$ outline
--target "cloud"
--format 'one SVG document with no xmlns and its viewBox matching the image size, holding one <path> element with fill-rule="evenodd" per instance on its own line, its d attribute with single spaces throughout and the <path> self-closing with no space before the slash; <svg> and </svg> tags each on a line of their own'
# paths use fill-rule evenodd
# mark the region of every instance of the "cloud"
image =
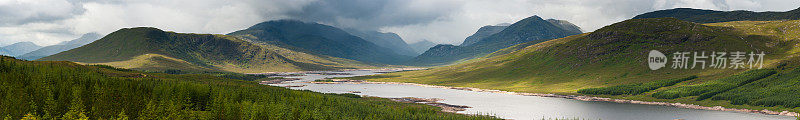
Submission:
<svg viewBox="0 0 800 120">
<path fill-rule="evenodd" d="M 54 0 L 28 0 L 10 1 L 0 0 L 0 16 L 12 16 L 0 18 L 0 23 L 4 23 L 0 28 L 0 43 L 6 44 L 23 41 L 32 41 L 40 45 L 51 45 L 63 41 L 74 39 L 85 33 L 95 32 L 105 34 L 115 31 L 122 28 L 149 26 L 171 31 L 197 33 L 213 33 L 222 34 L 246 28 L 254 24 L 268 20 L 289 18 L 284 14 L 289 11 L 297 11 L 311 1 L 302 0 L 280 1 L 245 0 L 235 1 L 199 0 L 176 0 L 166 1 L 160 0 L 112 1 L 76 1 Z"/>
<path fill-rule="evenodd" d="M 19 25 L 28 23 L 39 22 L 50 22 L 67 18 L 73 15 L 80 10 L 74 8 L 73 4 L 65 0 L 2 0 L 0 3 L 0 15 L 4 15 L 0 18 L 0 22 L 1 20 L 0 26 L 6 26 Z M 46 9 L 30 9 L 32 8 L 48 8 Z"/>
<path fill-rule="evenodd" d="M 597 1 L 575 0 L 333 0 L 228 0 L 224 1 L 216 0 L 0 0 L 0 45 L 23 41 L 32 41 L 40 45 L 49 45 L 76 38 L 85 33 L 94 32 L 106 34 L 122 28 L 130 27 L 149 26 L 177 32 L 206 33 L 223 34 L 246 28 L 260 22 L 279 19 L 296 19 L 326 24 L 335 26 L 397 33 L 410 43 L 425 39 L 438 43 L 459 44 L 465 38 L 476 31 L 480 26 L 502 23 L 511 23 L 533 15 L 570 21 L 588 31 L 592 31 L 613 23 L 628 19 L 638 14 L 656 10 L 683 7 L 723 10 L 784 11 L 794 9 L 800 6 L 800 1 L 772 0 L 607 0 Z"/>
<path fill-rule="evenodd" d="M 373 30 L 386 26 L 409 25 L 428 23 L 432 21 L 451 14 L 461 6 L 459 2 L 455 1 L 437 0 L 385 0 L 381 1 L 371 0 L 337 0 L 335 1 L 324 0 L 312 2 L 308 5 L 303 7 L 300 11 L 292 11 L 287 14 L 292 18 L 299 19 L 304 21 L 319 22 L 342 27 Z"/>
</svg>

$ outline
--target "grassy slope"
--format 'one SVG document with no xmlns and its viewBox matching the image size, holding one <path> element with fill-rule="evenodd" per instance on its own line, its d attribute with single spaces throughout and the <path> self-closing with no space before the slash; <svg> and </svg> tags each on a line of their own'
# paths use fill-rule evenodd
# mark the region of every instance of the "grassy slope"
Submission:
<svg viewBox="0 0 800 120">
<path fill-rule="evenodd" d="M 440 108 L 419 104 L 401 103 L 379 98 L 362 98 L 354 95 L 326 94 L 307 91 L 300 91 L 277 87 L 260 85 L 255 82 L 215 77 L 210 75 L 196 74 L 175 75 L 171 74 L 147 73 L 101 66 L 85 66 L 70 62 L 34 61 L 23 61 L 0 55 L 0 106 L 0 116 L 11 119 L 18 119 L 27 114 L 44 119 L 59 118 L 82 114 L 91 119 L 107 119 L 125 116 L 130 119 L 290 119 L 493 119 L 485 116 L 472 116 L 441 112 Z"/>
<path fill-rule="evenodd" d="M 800 19 L 800 8 L 789 11 L 783 12 L 775 12 L 771 11 L 765 12 L 757 12 L 740 10 L 734 11 L 720 11 L 708 10 L 685 8 L 678 8 L 674 9 L 662 10 L 650 12 L 635 16 L 633 19 L 647 18 L 651 18 L 672 17 L 677 19 L 699 23 L 715 23 L 719 22 L 740 21 L 764 21 L 787 20 L 795 20 Z"/>
<path fill-rule="evenodd" d="M 245 73 L 261 72 L 316 70 L 328 70 L 346 68 L 360 68 L 369 66 L 356 61 L 325 56 L 308 54 L 291 50 L 265 43 L 257 44 L 234 37 L 225 35 L 199 34 L 191 34 L 167 32 L 154 28 L 125 28 L 110 34 L 103 38 L 92 43 L 78 48 L 42 58 L 39 60 L 56 61 L 54 60 L 72 61 L 89 64 L 102 64 L 131 69 L 154 71 L 161 71 L 174 69 L 192 72 L 205 71 L 221 71 Z"/>
<path fill-rule="evenodd" d="M 640 83 L 662 80 L 680 78 L 696 75 L 700 78 L 679 83 L 675 86 L 684 86 L 703 83 L 743 72 L 743 70 L 723 69 L 714 69 L 674 70 L 669 68 L 653 71 L 649 70 L 645 58 L 648 51 L 654 49 L 669 54 L 678 51 L 764 51 L 768 54 L 764 61 L 767 68 L 774 68 L 780 65 L 789 69 L 800 65 L 797 61 L 797 34 L 800 30 L 799 21 L 749 21 L 718 23 L 702 25 L 678 20 L 673 18 L 660 18 L 656 19 L 633 19 L 607 26 L 593 32 L 553 40 L 521 48 L 517 45 L 498 52 L 514 51 L 508 54 L 494 55 L 457 65 L 438 67 L 431 70 L 403 72 L 379 75 L 364 78 L 374 81 L 413 82 L 427 84 L 494 89 L 522 92 L 574 94 L 581 89 Z M 702 101 L 695 101 L 695 97 L 687 97 L 675 99 L 657 99 L 650 97 L 651 91 L 640 95 L 604 96 L 610 97 L 654 101 L 693 103 L 705 105 L 720 105 L 733 107 L 761 109 L 762 107 L 743 105 L 732 105 L 725 101 L 706 100 Z M 654 91 L 660 91 L 674 87 L 665 87 Z"/>
</svg>

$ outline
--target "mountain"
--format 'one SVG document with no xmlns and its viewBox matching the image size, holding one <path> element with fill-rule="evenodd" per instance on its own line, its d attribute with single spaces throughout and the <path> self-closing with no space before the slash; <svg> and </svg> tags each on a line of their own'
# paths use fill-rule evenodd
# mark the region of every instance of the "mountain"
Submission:
<svg viewBox="0 0 800 120">
<path fill-rule="evenodd" d="M 20 42 L 16 43 L 2 47 L 0 47 L 0 53 L 2 53 L 2 55 L 16 56 L 24 54 L 35 50 L 41 48 L 41 46 L 39 46 L 31 42 Z"/>
<path fill-rule="evenodd" d="M 412 49 L 400 36 L 394 33 L 388 32 L 390 33 L 384 33 L 376 31 L 364 31 L 353 29 L 343 29 L 352 35 L 356 36 L 373 43 L 381 47 L 388 48 L 392 50 L 396 53 L 401 55 L 410 56 L 415 56 L 421 53 L 417 52 Z"/>
<path fill-rule="evenodd" d="M 706 106 L 720 106 L 734 108 L 761 109 L 768 108 L 775 111 L 792 110 L 800 105 L 796 104 L 800 80 L 800 48 L 796 47 L 800 42 L 800 20 L 784 21 L 738 21 L 718 23 L 702 24 L 680 20 L 675 18 L 647 18 L 628 20 L 613 24 L 591 32 L 552 40 L 535 44 L 520 44 L 495 52 L 487 57 L 449 66 L 439 67 L 427 70 L 402 72 L 361 77 L 369 81 L 409 82 L 460 87 L 470 87 L 518 92 L 594 95 L 611 98 L 694 104 Z M 650 70 L 648 63 L 648 55 L 651 50 L 658 50 L 673 59 L 676 52 L 697 52 L 708 57 L 711 52 L 743 52 L 747 54 L 765 52 L 763 69 L 753 68 L 743 68 L 735 69 L 728 66 L 724 68 L 699 68 L 712 63 L 699 64 L 695 69 L 672 68 L 674 60 L 670 60 L 666 67 L 658 70 Z M 504 54 L 495 55 L 505 51 L 512 51 Z"/>
<path fill-rule="evenodd" d="M 426 51 L 430 48 L 437 45 L 438 44 L 425 40 L 421 40 L 423 41 L 419 41 L 408 45 L 413 48 L 412 49 L 418 53 L 422 53 Z"/>
<path fill-rule="evenodd" d="M 483 56 L 501 49 L 522 43 L 529 42 L 538 43 L 553 39 L 559 38 L 582 33 L 579 31 L 575 31 L 571 29 L 564 29 L 566 25 L 570 25 L 572 24 L 565 21 L 556 24 L 547 21 L 538 16 L 531 16 L 512 24 L 501 31 L 481 39 L 474 43 L 464 46 L 441 45 L 434 47 L 411 60 L 408 64 L 417 65 L 438 65 L 447 64 L 458 61 L 466 60 Z"/>
<path fill-rule="evenodd" d="M 83 35 L 79 38 L 72 40 L 59 43 L 59 44 L 43 47 L 31 52 L 18 56 L 17 58 L 28 60 L 32 60 L 39 59 L 39 58 L 51 55 L 61 52 L 76 48 L 90 43 L 96 40 L 101 38 L 102 36 L 96 33 L 88 33 Z"/>
<path fill-rule="evenodd" d="M 547 19 L 546 21 L 550 22 L 551 24 L 556 25 L 556 26 L 569 31 L 577 33 L 583 33 L 583 32 L 580 27 L 569 22 L 565 20 Z"/>
<path fill-rule="evenodd" d="M 674 9 L 660 10 L 646 13 L 635 16 L 633 19 L 651 18 L 672 17 L 677 19 L 699 23 L 714 23 L 718 22 L 739 21 L 762 21 L 785 20 L 796 20 L 800 19 L 800 8 L 789 11 L 783 12 L 756 12 L 740 10 L 734 11 L 721 11 L 709 10 L 686 8 L 676 8 Z"/>
<path fill-rule="evenodd" d="M 310 53 L 316 53 L 324 55 L 349 59 L 373 63 L 395 64 L 410 59 L 410 56 L 401 55 L 388 48 L 381 47 L 373 43 L 352 35 L 338 28 L 326 25 L 315 23 L 310 23 L 294 20 L 276 20 L 259 23 L 244 30 L 242 30 L 231 33 L 227 35 L 238 36 L 257 41 L 274 43 L 289 48 L 293 48 L 299 51 L 306 51 Z"/>
<path fill-rule="evenodd" d="M 365 67 L 360 62 L 333 57 L 316 55 L 292 50 L 265 43 L 256 43 L 228 35 L 202 34 L 180 33 L 163 31 L 156 28 L 140 27 L 138 28 L 125 28 L 114 32 L 92 43 L 73 49 L 39 59 L 43 61 L 72 61 L 87 64 L 101 64 L 124 68 L 151 71 L 172 71 L 177 70 L 191 72 L 219 71 L 245 73 L 277 72 L 284 71 L 331 70 L 358 67 Z"/>
<path fill-rule="evenodd" d="M 470 36 L 468 36 L 460 46 L 468 46 L 473 44 L 484 38 L 499 32 L 508 27 L 508 25 L 502 26 L 498 26 L 486 25 L 488 26 L 484 26 L 478 29 L 479 30 Z"/>
<path fill-rule="evenodd" d="M 793 36 L 773 36 L 781 39 L 760 35 L 762 33 L 745 34 L 741 32 L 751 29 L 760 29 L 744 27 L 736 29 L 719 25 L 704 25 L 671 18 L 650 18 L 648 19 L 632 19 L 606 26 L 593 32 L 556 39 L 527 46 L 513 46 L 500 51 L 508 49 L 521 48 L 501 55 L 488 55 L 492 57 L 477 59 L 476 61 L 437 68 L 431 70 L 408 72 L 417 73 L 412 76 L 403 75 L 404 78 L 430 79 L 434 81 L 459 85 L 485 85 L 516 82 L 522 86 L 513 86 L 513 89 L 531 92 L 574 92 L 582 88 L 622 83 L 652 81 L 652 77 L 661 78 L 674 78 L 681 77 L 702 72 L 702 70 L 676 70 L 668 69 L 653 71 L 649 69 L 645 60 L 650 50 L 656 50 L 669 54 L 680 51 L 764 51 L 777 58 L 794 49 L 800 50 L 800 48 L 792 48 L 797 39 Z M 499 87 L 505 89 L 512 89 L 511 86 Z M 701 80 L 708 75 L 701 75 Z M 788 37 L 789 41 L 781 40 Z M 528 43 L 536 43 L 535 40 Z"/>
</svg>

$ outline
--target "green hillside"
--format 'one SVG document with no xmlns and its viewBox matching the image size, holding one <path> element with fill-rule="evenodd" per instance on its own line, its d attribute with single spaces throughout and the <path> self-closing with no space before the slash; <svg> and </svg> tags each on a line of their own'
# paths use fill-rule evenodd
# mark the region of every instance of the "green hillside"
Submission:
<svg viewBox="0 0 800 120">
<path fill-rule="evenodd" d="M 369 66 L 356 61 L 300 52 L 265 43 L 255 43 L 231 36 L 207 34 L 192 34 L 168 32 L 153 28 L 125 28 L 114 32 L 96 41 L 84 46 L 39 59 L 43 61 L 72 61 L 87 64 L 102 64 L 138 70 L 155 71 L 178 70 L 189 72 L 217 71 L 247 73 L 314 70 L 326 70 L 367 67 Z"/>
<path fill-rule="evenodd" d="M 549 22 L 537 16 L 531 16 L 506 27 L 501 31 L 482 38 L 474 43 L 465 46 L 443 45 L 438 45 L 433 47 L 424 53 L 411 60 L 408 64 L 413 65 L 442 65 L 471 59 L 483 56 L 507 47 L 528 42 L 538 43 L 557 38 L 559 38 L 582 33 L 579 31 L 575 31 L 564 27 L 568 22 L 564 21 L 558 22 Z M 481 31 L 475 34 L 483 33 Z"/>
<path fill-rule="evenodd" d="M 800 21 L 742 21 L 708 24 L 699 24 L 671 18 L 651 18 L 649 19 L 632 19 L 610 25 L 592 32 L 553 40 L 527 46 L 513 46 L 499 51 L 486 57 L 455 65 L 438 67 L 428 70 L 403 72 L 364 77 L 372 81 L 412 82 L 417 83 L 465 87 L 472 87 L 522 92 L 572 94 L 578 94 L 579 90 L 586 89 L 583 93 L 608 94 L 599 96 L 652 101 L 663 101 L 745 108 L 760 109 L 767 106 L 758 101 L 772 100 L 770 104 L 780 104 L 773 101 L 785 101 L 793 95 L 790 88 L 800 87 L 795 84 L 769 84 L 761 80 L 767 76 L 795 74 L 792 71 L 799 66 L 798 59 L 798 32 L 800 32 Z M 646 57 L 650 50 L 658 50 L 668 55 L 675 52 L 714 51 L 763 51 L 767 54 L 764 60 L 766 72 L 758 73 L 745 72 L 745 69 L 716 69 L 712 68 L 700 69 L 673 69 L 668 67 L 657 70 L 650 70 L 647 65 Z M 652 97 L 659 91 L 681 94 L 682 88 L 692 86 L 710 87 L 714 89 L 672 97 Z M 749 89 L 750 83 L 760 83 L 761 91 L 768 91 L 758 97 L 736 98 L 737 95 L 752 94 L 756 93 L 729 92 L 741 89 Z M 729 104 L 731 99 L 746 99 L 754 102 L 746 104 Z M 793 83 L 798 80 L 791 77 L 766 80 Z M 779 98 L 766 98 L 773 94 L 787 94 Z M 714 81 L 724 81 L 731 84 L 714 84 Z M 741 77 L 726 78 L 740 73 Z M 683 79 L 691 76 L 698 76 L 693 79 Z M 701 97 L 713 98 L 712 101 Z M 773 109 L 788 109 L 778 107 Z M 691 89 L 701 89 L 696 87 Z"/>
<path fill-rule="evenodd" d="M 298 51 L 303 51 L 309 53 L 314 53 L 336 57 L 361 61 L 364 62 L 390 64 L 395 64 L 406 60 L 412 57 L 398 54 L 389 48 L 381 47 L 373 43 L 356 36 L 350 34 L 338 28 L 316 23 L 310 23 L 294 20 L 277 20 L 259 23 L 244 30 L 242 30 L 227 34 L 229 35 L 241 37 L 257 41 L 274 43 L 283 47 Z"/>
<path fill-rule="evenodd" d="M 677 19 L 699 23 L 715 23 L 719 22 L 740 21 L 763 21 L 786 20 L 796 20 L 800 19 L 800 8 L 789 11 L 783 12 L 757 12 L 740 10 L 734 11 L 721 11 L 709 10 L 686 8 L 674 8 L 676 9 L 671 9 L 655 11 L 642 14 L 636 16 L 632 19 L 653 18 L 672 17 Z"/>
<path fill-rule="evenodd" d="M 102 66 L 86 66 L 68 62 L 36 61 L 24 61 L 0 55 L 0 106 L 0 115 L 5 119 L 82 119 L 190 119 L 194 120 L 205 119 L 367 119 L 497 119 L 492 117 L 441 112 L 441 108 L 420 104 L 394 102 L 387 99 L 368 97 L 363 98 L 352 94 L 326 94 L 307 91 L 301 91 L 258 84 L 257 82 L 223 78 L 201 74 L 187 74 L 183 75 L 148 73 Z"/>
</svg>

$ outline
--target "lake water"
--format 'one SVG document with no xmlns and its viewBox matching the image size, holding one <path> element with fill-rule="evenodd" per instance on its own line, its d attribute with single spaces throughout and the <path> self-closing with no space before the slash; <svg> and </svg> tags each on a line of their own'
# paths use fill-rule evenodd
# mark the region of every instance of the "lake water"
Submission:
<svg viewBox="0 0 800 120">
<path fill-rule="evenodd" d="M 449 104 L 471 106 L 464 111 L 458 113 L 477 114 L 486 114 L 508 119 L 528 120 L 533 119 L 576 118 L 594 120 L 600 119 L 605 120 L 671 120 L 675 119 L 698 120 L 795 120 L 795 117 L 724 111 L 716 111 L 691 109 L 663 106 L 632 104 L 627 104 L 608 102 L 597 102 L 545 97 L 516 95 L 497 93 L 482 92 L 426 87 L 412 85 L 394 84 L 324 84 L 302 83 L 324 78 L 337 77 L 346 77 L 377 74 L 376 72 L 387 72 L 385 71 L 346 71 L 337 73 L 350 73 L 353 75 L 332 75 L 306 74 L 306 76 L 293 76 L 288 78 L 301 78 L 301 80 L 288 82 L 281 84 L 269 84 L 274 86 L 301 85 L 306 85 L 303 87 L 293 87 L 290 89 L 304 90 L 308 90 L 325 93 L 348 93 L 351 91 L 357 91 L 362 92 L 353 94 L 392 98 L 408 97 L 427 98 L 439 98 L 444 100 L 438 102 Z"/>
</svg>

